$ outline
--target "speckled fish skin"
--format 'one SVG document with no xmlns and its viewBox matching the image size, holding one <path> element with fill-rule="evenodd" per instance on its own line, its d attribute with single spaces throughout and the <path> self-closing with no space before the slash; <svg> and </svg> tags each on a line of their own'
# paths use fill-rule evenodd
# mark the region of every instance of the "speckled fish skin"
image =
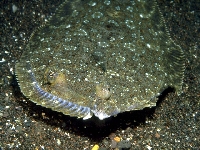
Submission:
<svg viewBox="0 0 200 150">
<path fill-rule="evenodd" d="M 105 0 L 103 1 L 91 0 L 82 1 L 78 0 L 72 2 L 68 1 L 64 2 L 58 9 L 55 15 L 51 18 L 49 22 L 39 28 L 31 35 L 30 40 L 21 58 L 15 68 L 17 77 L 21 90 L 25 96 L 37 104 L 68 115 L 86 119 L 90 118 L 93 114 L 101 120 L 118 114 L 126 111 L 139 110 L 148 107 L 152 107 L 156 105 L 157 98 L 163 90 L 170 86 L 175 88 L 179 95 L 182 91 L 182 83 L 184 71 L 184 55 L 182 49 L 177 45 L 171 39 L 156 1 L 139 1 L 117 0 L 113 1 Z"/>
</svg>

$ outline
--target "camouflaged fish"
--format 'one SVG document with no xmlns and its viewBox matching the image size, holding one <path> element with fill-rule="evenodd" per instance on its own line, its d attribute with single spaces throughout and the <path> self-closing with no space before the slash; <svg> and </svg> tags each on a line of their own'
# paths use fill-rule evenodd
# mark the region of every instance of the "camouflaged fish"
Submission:
<svg viewBox="0 0 200 150">
<path fill-rule="evenodd" d="M 84 0 L 86 1 L 77 0 L 75 1 L 65 1 L 58 9 L 56 13 L 47 24 L 43 25 L 32 34 L 29 42 L 20 60 L 16 65 L 16 74 L 21 90 L 25 96 L 37 104 L 51 109 L 55 111 L 62 112 L 63 114 L 85 119 L 91 118 L 93 114 L 101 120 L 118 114 L 126 111 L 139 110 L 148 107 L 152 107 L 156 105 L 157 98 L 163 90 L 170 86 L 175 88 L 179 95 L 182 91 L 182 83 L 184 71 L 184 55 L 182 49 L 173 42 L 166 27 L 160 11 L 155 1 L 137 0 L 101 0 Z"/>
</svg>

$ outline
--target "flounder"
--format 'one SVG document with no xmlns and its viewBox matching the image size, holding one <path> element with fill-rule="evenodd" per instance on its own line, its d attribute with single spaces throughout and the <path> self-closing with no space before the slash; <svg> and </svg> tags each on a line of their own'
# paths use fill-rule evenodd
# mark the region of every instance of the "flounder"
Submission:
<svg viewBox="0 0 200 150">
<path fill-rule="evenodd" d="M 55 15 L 46 24 L 35 30 L 31 36 L 28 44 L 15 68 L 17 77 L 22 93 L 32 101 L 39 105 L 43 106 L 70 116 L 86 119 L 90 118 L 93 114 L 101 120 L 118 114 L 126 111 L 139 110 L 147 107 L 151 107 L 155 106 L 159 95 L 165 89 L 170 86 L 175 88 L 179 95 L 182 91 L 182 83 L 185 66 L 184 65 L 184 55 L 182 49 L 171 39 L 163 18 L 156 1 L 136 0 L 101 0 L 90 0 L 80 1 L 82 0 L 71 1 L 67 0 L 58 8 Z"/>
</svg>

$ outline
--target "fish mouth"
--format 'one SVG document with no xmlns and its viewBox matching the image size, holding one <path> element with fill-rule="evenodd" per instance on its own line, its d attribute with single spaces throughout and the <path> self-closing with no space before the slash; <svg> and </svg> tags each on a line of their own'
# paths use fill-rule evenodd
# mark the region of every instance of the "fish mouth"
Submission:
<svg viewBox="0 0 200 150">
<path fill-rule="evenodd" d="M 100 109 L 95 109 L 90 111 L 92 112 L 92 113 L 101 120 L 103 120 L 112 116 L 117 116 L 118 113 L 120 113 L 120 110 L 116 110 L 109 114 L 105 113 L 106 112 Z"/>
<path fill-rule="evenodd" d="M 101 120 L 103 120 L 110 117 L 112 115 L 109 115 L 103 111 L 101 110 L 91 110 L 95 116 L 99 118 Z"/>
</svg>

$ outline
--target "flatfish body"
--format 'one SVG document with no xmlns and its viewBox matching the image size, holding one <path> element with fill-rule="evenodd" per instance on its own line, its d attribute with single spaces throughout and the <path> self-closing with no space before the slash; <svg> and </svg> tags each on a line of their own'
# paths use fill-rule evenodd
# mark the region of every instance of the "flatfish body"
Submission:
<svg viewBox="0 0 200 150">
<path fill-rule="evenodd" d="M 101 0 L 84 0 L 86 1 L 77 0 L 75 1 L 65 1 L 58 9 L 55 15 L 51 18 L 49 22 L 39 28 L 31 35 L 30 40 L 15 69 L 17 77 L 22 93 L 32 101 L 39 105 L 43 106 L 70 116 L 86 119 L 90 118 L 93 114 L 101 120 L 118 114 L 126 111 L 139 110 L 148 107 L 152 107 L 156 105 L 157 98 L 163 90 L 170 86 L 175 88 L 179 95 L 182 91 L 182 83 L 184 71 L 184 55 L 182 49 L 171 40 L 170 36 L 158 7 L 156 1 L 136 0 Z"/>
</svg>

